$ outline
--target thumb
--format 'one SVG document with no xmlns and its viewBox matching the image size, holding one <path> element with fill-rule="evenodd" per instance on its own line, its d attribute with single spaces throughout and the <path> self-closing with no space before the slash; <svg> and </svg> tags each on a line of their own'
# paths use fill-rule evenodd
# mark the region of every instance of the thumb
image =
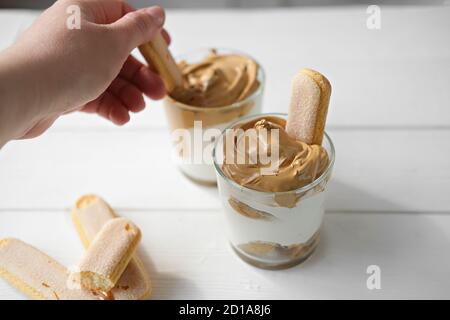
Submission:
<svg viewBox="0 0 450 320">
<path fill-rule="evenodd" d="M 160 6 L 153 6 L 148 8 L 131 11 L 115 22 L 110 25 L 114 33 L 122 39 L 124 39 L 124 43 L 128 44 L 130 51 L 138 46 L 151 40 L 155 37 L 157 33 L 161 31 L 163 25 L 165 20 L 165 12 Z"/>
</svg>

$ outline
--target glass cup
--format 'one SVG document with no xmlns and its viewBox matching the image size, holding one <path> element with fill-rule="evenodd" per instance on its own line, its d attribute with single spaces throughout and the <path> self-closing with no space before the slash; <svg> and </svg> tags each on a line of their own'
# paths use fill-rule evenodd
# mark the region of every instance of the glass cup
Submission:
<svg viewBox="0 0 450 320">
<path fill-rule="evenodd" d="M 213 152 L 214 165 L 217 176 L 218 187 L 226 222 L 228 238 L 233 249 L 241 259 L 255 266 L 266 269 L 282 269 L 296 265 L 304 261 L 312 254 L 318 243 L 324 212 L 325 191 L 334 165 L 335 153 L 334 147 L 330 138 L 326 133 L 322 145 L 329 155 L 329 163 L 323 174 L 308 185 L 294 190 L 282 192 L 264 192 L 251 189 L 242 186 L 226 176 L 222 170 L 222 166 L 224 158 L 224 148 L 225 130 L 217 139 Z M 239 120 L 226 129 L 229 129 L 252 120 L 265 116 L 273 116 L 287 120 L 287 114 L 260 114 L 247 117 Z"/>
<path fill-rule="evenodd" d="M 216 175 L 213 167 L 212 154 L 212 150 L 216 139 L 225 128 L 241 117 L 261 112 L 265 78 L 264 71 L 259 63 L 257 78 L 260 84 L 257 90 L 251 95 L 245 99 L 227 106 L 217 107 L 202 107 L 192 106 L 179 102 L 167 95 L 163 102 L 170 130 L 172 134 L 172 140 L 174 147 L 174 159 L 183 173 L 189 178 L 197 183 L 215 185 L 216 183 Z M 185 60 L 189 63 L 197 63 L 201 61 L 210 53 L 210 49 L 199 50 L 177 57 L 177 61 Z M 233 50 L 217 49 L 217 54 L 236 54 L 249 56 Z"/>
</svg>

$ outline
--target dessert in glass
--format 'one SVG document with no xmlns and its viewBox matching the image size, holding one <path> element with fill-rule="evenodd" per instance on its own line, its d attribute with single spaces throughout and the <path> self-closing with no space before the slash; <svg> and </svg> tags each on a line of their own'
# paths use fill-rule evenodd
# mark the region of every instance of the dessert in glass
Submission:
<svg viewBox="0 0 450 320">
<path fill-rule="evenodd" d="M 317 72 L 305 68 L 294 78 L 292 99 L 289 114 L 262 114 L 249 116 L 239 120 L 226 129 L 217 139 L 213 153 L 214 164 L 230 243 L 237 255 L 245 261 L 260 268 L 279 269 L 290 267 L 300 263 L 305 260 L 312 254 L 318 243 L 323 218 L 326 188 L 332 172 L 335 154 L 333 144 L 330 138 L 324 131 L 325 120 L 331 88 L 327 79 Z"/>
<path fill-rule="evenodd" d="M 229 50 L 221 49 L 199 50 L 179 57 L 178 64 L 173 58 L 162 35 L 158 34 L 153 40 L 139 47 L 142 54 L 149 64 L 154 66 L 160 75 L 168 92 L 164 102 L 166 112 L 174 144 L 174 157 L 183 173 L 196 182 L 207 184 L 216 184 L 216 176 L 213 168 L 212 151 L 215 140 L 224 128 L 240 117 L 260 112 L 262 96 L 264 85 L 264 72 L 260 65 L 252 58 L 245 54 Z"/>
<path fill-rule="evenodd" d="M 183 173 L 196 182 L 210 184 L 216 184 L 216 177 L 212 162 L 212 151 L 215 140 L 220 134 L 222 130 L 241 117 L 260 112 L 264 82 L 263 70 L 255 60 L 243 54 L 228 50 L 221 49 L 219 50 L 200 50 L 178 57 L 178 66 L 182 74 L 184 86 L 183 90 L 174 90 L 164 100 L 165 109 L 174 145 L 175 159 Z"/>
</svg>

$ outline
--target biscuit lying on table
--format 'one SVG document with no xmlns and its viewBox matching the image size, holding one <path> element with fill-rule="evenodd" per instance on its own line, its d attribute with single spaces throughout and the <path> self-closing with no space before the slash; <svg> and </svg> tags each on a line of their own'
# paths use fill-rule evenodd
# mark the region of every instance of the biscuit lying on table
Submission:
<svg viewBox="0 0 450 320">
<path fill-rule="evenodd" d="M 118 217 L 113 210 L 104 200 L 97 196 L 93 195 L 85 195 L 80 198 L 73 209 L 71 215 L 73 223 L 84 246 L 88 248 L 91 242 L 102 227 L 106 223 L 110 220 Z M 149 297 L 151 293 L 151 282 L 138 255 L 135 253 L 116 285 L 111 291 L 112 296 L 117 300 L 132 300 L 145 299 Z"/>
<path fill-rule="evenodd" d="M 140 229 L 127 219 L 123 218 L 114 218 L 106 223 L 95 237 L 84 256 L 79 264 L 79 271 L 74 273 L 74 277 L 84 288 L 101 292 L 109 293 L 115 286 L 131 260 L 138 246 L 141 236 Z"/>
<path fill-rule="evenodd" d="M 10 238 L 8 239 L 0 240 L 0 275 L 12 285 L 32 299 L 45 300 L 95 300 L 103 298 L 100 295 L 89 291 L 70 286 L 69 278 L 70 272 L 62 265 L 44 253 L 30 245 L 17 239 Z"/>
</svg>

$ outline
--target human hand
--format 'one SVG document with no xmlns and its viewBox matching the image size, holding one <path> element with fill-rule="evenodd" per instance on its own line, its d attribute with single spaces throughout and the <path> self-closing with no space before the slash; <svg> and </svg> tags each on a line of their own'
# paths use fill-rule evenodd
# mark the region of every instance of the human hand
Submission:
<svg viewBox="0 0 450 320">
<path fill-rule="evenodd" d="M 59 0 L 42 14 L 35 22 L 4 55 L 4 59 L 15 60 L 22 69 L 20 75 L 28 80 L 22 81 L 23 85 L 29 84 L 26 90 L 18 90 L 26 96 L 24 100 L 31 110 L 22 111 L 24 115 L 31 114 L 29 123 L 21 127 L 19 132 L 15 133 L 14 138 L 30 138 L 41 134 L 62 114 L 78 110 L 99 114 L 120 126 L 130 120 L 129 112 L 139 112 L 145 107 L 143 93 L 153 99 L 160 99 L 166 94 L 162 80 L 151 68 L 144 65 L 129 54 L 138 45 L 149 41 L 160 31 L 169 42 L 168 34 L 162 29 L 165 17 L 163 9 L 157 7 L 135 10 L 125 2 L 120 0 Z M 80 29 L 69 29 L 66 24 L 68 16 L 67 8 L 73 4 L 81 9 L 81 20 Z"/>
</svg>

